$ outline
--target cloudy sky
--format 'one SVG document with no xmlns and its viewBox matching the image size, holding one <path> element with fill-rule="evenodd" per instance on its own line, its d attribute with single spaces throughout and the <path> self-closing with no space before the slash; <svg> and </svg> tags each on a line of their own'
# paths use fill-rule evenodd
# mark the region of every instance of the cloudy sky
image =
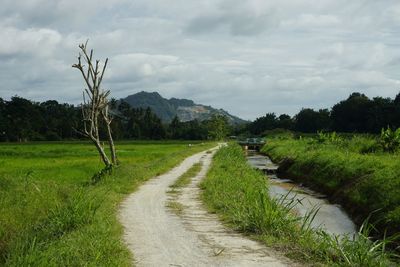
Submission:
<svg viewBox="0 0 400 267">
<path fill-rule="evenodd" d="M 268 112 L 295 114 L 303 107 L 321 108 L 331 106 L 354 91 L 362 92 L 371 97 L 376 96 L 394 97 L 400 89 L 400 0 L 320 0 L 90 0 L 1 0 L 0 19 L 0 96 L 8 100 L 13 94 L 39 101 L 51 99 L 78 104 L 80 100 L 83 83 L 78 71 L 70 66 L 75 63 L 78 50 L 77 45 L 89 38 L 89 45 L 95 49 L 95 56 L 102 60 L 109 56 L 109 65 L 103 85 L 110 89 L 114 97 L 119 98 L 141 91 L 157 91 L 165 97 L 191 98 L 196 102 L 224 109 L 245 119 L 253 119 Z"/>
</svg>

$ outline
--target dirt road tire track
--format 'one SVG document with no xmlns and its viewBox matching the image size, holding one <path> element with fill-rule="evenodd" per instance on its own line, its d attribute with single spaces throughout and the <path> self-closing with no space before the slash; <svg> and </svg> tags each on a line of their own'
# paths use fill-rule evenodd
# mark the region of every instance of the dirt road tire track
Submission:
<svg viewBox="0 0 400 267">
<path fill-rule="evenodd" d="M 216 215 L 210 214 L 203 207 L 199 199 L 200 190 L 198 185 L 208 171 L 212 158 L 212 153 L 201 152 L 187 158 L 178 166 L 167 173 L 151 179 L 123 201 L 120 211 L 120 220 L 124 227 L 124 240 L 134 256 L 136 266 L 286 266 L 291 265 L 289 261 L 276 255 L 273 251 L 258 243 L 228 229 L 220 223 Z M 171 184 L 194 164 L 200 160 L 203 164 L 200 173 L 194 177 L 190 185 L 183 189 L 177 200 L 186 207 L 179 217 L 165 207 L 169 197 L 167 193 Z"/>
</svg>

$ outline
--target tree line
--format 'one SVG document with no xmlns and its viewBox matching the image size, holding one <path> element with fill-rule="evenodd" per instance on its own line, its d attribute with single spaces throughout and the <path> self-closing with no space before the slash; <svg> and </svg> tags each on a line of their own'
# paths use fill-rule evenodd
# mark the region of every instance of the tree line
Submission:
<svg viewBox="0 0 400 267">
<path fill-rule="evenodd" d="M 247 125 L 242 134 L 260 135 L 266 131 L 278 128 L 286 129 L 306 133 L 315 133 L 318 131 L 330 131 L 354 133 L 380 133 L 383 128 L 390 128 L 395 129 L 400 127 L 400 92 L 394 99 L 379 97 L 369 98 L 364 94 L 356 92 L 351 94 L 348 98 L 336 104 L 330 109 L 322 109 L 316 110 L 309 108 L 304 108 L 298 113 L 292 117 L 286 114 L 278 116 L 274 113 L 268 113 L 264 116 L 258 118 Z"/>
<path fill-rule="evenodd" d="M 316 110 L 308 108 L 304 108 L 293 117 L 286 114 L 282 114 L 278 116 L 274 113 L 268 113 L 264 116 L 258 118 L 249 124 L 233 126 L 228 124 L 227 120 L 224 116 L 216 115 L 209 120 L 201 121 L 197 120 L 182 122 L 176 117 L 169 123 L 164 123 L 153 112 L 150 108 L 133 108 L 127 103 L 121 100 L 112 99 L 109 104 L 113 119 L 111 127 L 115 139 L 159 140 L 163 139 L 202 140 L 212 139 L 220 140 L 229 135 L 261 135 L 266 131 L 279 128 L 308 133 L 314 133 L 318 131 L 329 131 L 359 133 L 380 133 L 381 129 L 389 127 L 393 129 L 400 128 L 400 93 L 393 99 L 389 98 L 375 97 L 371 99 L 360 93 L 352 93 L 348 98 L 336 104 L 330 109 L 322 109 Z M 80 107 L 51 100 L 40 102 L 35 102 L 15 95 L 8 101 L 0 99 L 0 141 L 20 142 L 31 141 L 44 141 L 73 140 L 83 138 L 75 129 L 82 129 L 82 112 Z M 100 127 L 100 138 L 107 138 L 107 129 Z"/>
<path fill-rule="evenodd" d="M 0 98 L 0 141 L 7 142 L 48 141 L 74 140 L 83 139 L 83 136 L 77 130 L 83 128 L 82 115 L 81 107 L 52 100 L 41 102 L 35 102 L 18 96 L 14 96 L 8 101 Z M 117 101 L 113 98 L 109 104 L 113 120 L 111 124 L 111 129 L 116 140 L 128 139 L 145 140 L 177 139 L 188 140 L 205 140 L 209 139 L 218 140 L 222 139 L 229 134 L 230 130 L 226 117 L 216 115 L 208 120 L 203 121 L 193 120 L 195 121 L 182 122 L 176 117 L 169 123 L 163 123 L 150 108 L 145 109 L 141 108 L 133 108 L 127 103 L 122 100 Z M 99 132 L 101 139 L 107 139 L 107 130 L 104 125 L 100 125 Z"/>
</svg>

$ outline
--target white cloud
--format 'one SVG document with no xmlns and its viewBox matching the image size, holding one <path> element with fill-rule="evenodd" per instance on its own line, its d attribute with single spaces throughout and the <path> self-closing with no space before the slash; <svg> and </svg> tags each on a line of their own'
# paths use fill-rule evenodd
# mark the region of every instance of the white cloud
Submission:
<svg viewBox="0 0 400 267">
<path fill-rule="evenodd" d="M 21 54 L 26 54 L 46 56 L 51 56 L 54 50 L 61 41 L 62 37 L 60 33 L 54 30 L 42 28 L 43 29 L 31 28 L 23 30 L 11 27 L 0 27 L 0 40 L 2 40 L 0 43 L 0 56 L 21 56 Z"/>
<path fill-rule="evenodd" d="M 54 98 L 61 101 L 79 102 L 81 89 L 84 85 L 78 72 L 71 68 L 79 51 L 76 45 L 89 39 L 89 46 L 95 48 L 95 57 L 103 61 L 107 56 L 110 60 L 103 86 L 110 88 L 114 97 L 123 97 L 142 90 L 157 91 L 167 97 L 183 97 L 227 110 L 242 117 L 251 119 L 269 112 L 294 114 L 302 107 L 329 107 L 339 100 L 345 98 L 353 91 L 360 91 L 371 95 L 394 96 L 399 88 L 400 58 L 399 37 L 398 33 L 400 6 L 397 1 L 331 0 L 322 1 L 304 0 L 251 0 L 247 1 L 233 0 L 178 0 L 173 2 L 161 0 L 112 0 L 108 1 L 48 0 L 33 0 L 19 1 L 3 0 L 0 12 L 0 80 L 0 97 L 8 98 L 15 94 L 39 100 Z"/>
<path fill-rule="evenodd" d="M 110 59 L 110 66 L 108 70 L 106 78 L 108 78 L 112 81 L 136 81 L 142 79 L 146 79 L 153 76 L 161 76 L 164 69 L 174 65 L 179 65 L 177 57 L 169 55 L 155 55 L 140 53 L 133 53 L 131 54 L 124 54 L 115 56 Z"/>
<path fill-rule="evenodd" d="M 337 17 L 333 15 L 325 15 L 305 14 L 301 14 L 295 19 L 291 19 L 284 21 L 281 22 L 282 26 L 289 28 L 310 28 L 308 27 L 315 28 L 319 28 L 335 26 L 339 25 L 341 23 L 338 17 Z"/>
</svg>

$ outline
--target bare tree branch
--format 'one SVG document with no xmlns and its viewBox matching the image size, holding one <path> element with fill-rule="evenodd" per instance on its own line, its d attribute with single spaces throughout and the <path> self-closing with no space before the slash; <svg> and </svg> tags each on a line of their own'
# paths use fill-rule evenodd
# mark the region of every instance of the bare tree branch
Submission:
<svg viewBox="0 0 400 267">
<path fill-rule="evenodd" d="M 78 63 L 72 65 L 72 67 L 79 70 L 84 80 L 87 87 L 83 91 L 83 103 L 81 106 L 82 111 L 83 131 L 77 131 L 80 133 L 90 139 L 96 147 L 102 160 L 106 166 L 113 164 L 117 164 L 117 160 L 114 143 L 113 141 L 111 127 L 112 118 L 108 110 L 108 98 L 110 91 L 108 90 L 104 91 L 100 88 L 107 65 L 109 59 L 107 58 L 101 71 L 100 70 L 100 61 L 97 59 L 93 65 L 93 51 L 92 49 L 88 55 L 87 46 L 88 41 L 85 42 L 87 43 L 78 45 L 81 51 L 78 57 Z M 107 130 L 108 141 L 112 158 L 110 162 L 101 143 L 99 133 L 99 115 L 101 120 L 105 123 Z M 86 68 L 82 63 L 82 56 L 87 66 Z"/>
</svg>

